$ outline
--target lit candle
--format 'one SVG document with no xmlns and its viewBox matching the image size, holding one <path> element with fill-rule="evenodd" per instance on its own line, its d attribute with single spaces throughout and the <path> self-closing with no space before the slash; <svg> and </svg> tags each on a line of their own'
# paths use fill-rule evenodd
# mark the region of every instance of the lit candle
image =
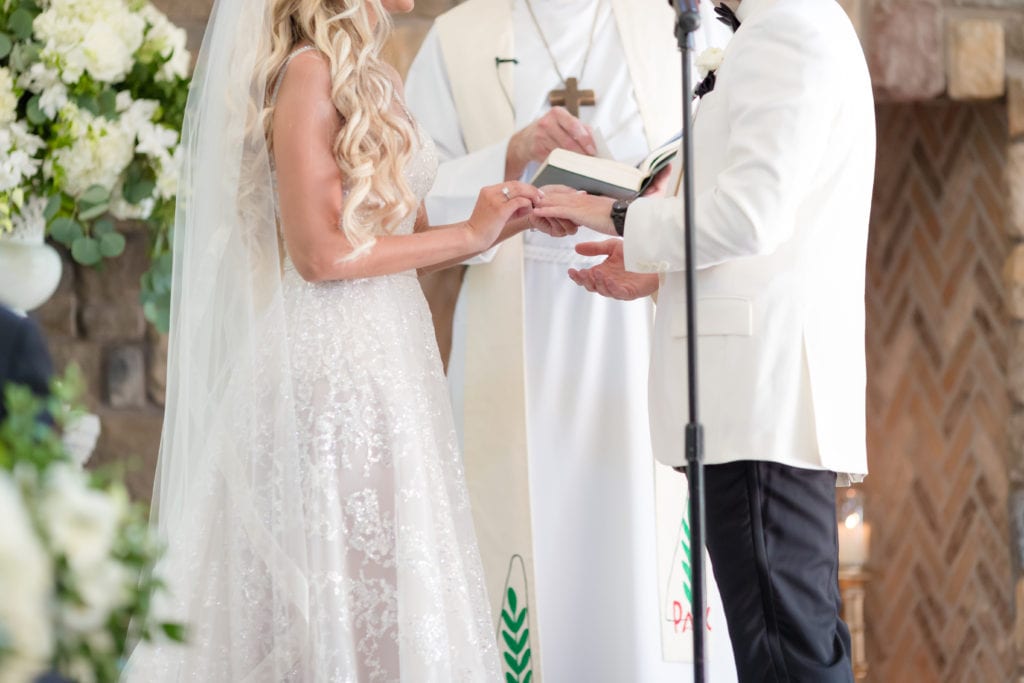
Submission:
<svg viewBox="0 0 1024 683">
<path fill-rule="evenodd" d="M 867 564 L 870 540 L 870 525 L 864 522 L 860 513 L 854 512 L 846 516 L 840 523 L 838 527 L 839 549 L 839 561 L 842 566 L 863 566 Z"/>
</svg>

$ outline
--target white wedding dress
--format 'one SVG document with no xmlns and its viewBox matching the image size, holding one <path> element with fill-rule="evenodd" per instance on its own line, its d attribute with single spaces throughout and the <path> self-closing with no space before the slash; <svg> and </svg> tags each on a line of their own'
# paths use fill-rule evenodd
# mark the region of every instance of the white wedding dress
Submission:
<svg viewBox="0 0 1024 683">
<path fill-rule="evenodd" d="M 316 562 L 311 568 L 310 616 L 313 657 L 305 680 L 348 680 L 345 672 L 358 671 L 360 681 L 498 681 L 500 676 L 488 605 L 446 385 L 431 318 L 415 272 L 359 280 L 315 283 L 304 281 L 286 259 L 283 285 L 300 435 L 303 488 L 315 526 L 307 531 L 307 542 Z M 422 200 L 432 184 L 438 161 L 430 138 L 421 135 L 422 143 L 405 172 L 412 191 Z M 352 637 L 358 661 L 349 663 L 337 657 L 331 643 Z M 396 234 L 411 234 L 416 215 L 407 218 Z"/>
<path fill-rule="evenodd" d="M 449 399 L 430 314 L 414 271 L 357 280 L 312 283 L 301 278 L 285 252 L 272 268 L 270 295 L 254 294 L 252 329 L 224 357 L 221 379 L 182 359 L 169 380 L 179 408 L 169 410 L 161 456 L 160 523 L 170 547 L 161 572 L 170 579 L 172 595 L 162 611 L 189 623 L 189 644 L 145 643 L 134 651 L 124 678 L 135 681 L 227 683 L 499 682 L 498 655 Z M 433 183 L 438 161 L 432 141 L 420 131 L 420 142 L 404 173 L 411 189 L 421 201 Z M 181 286 L 195 303 L 181 313 L 183 320 L 211 296 L 237 296 L 236 284 L 181 276 Z M 172 335 L 172 354 L 196 354 L 189 327 L 183 321 L 180 344 Z M 193 386 L 222 398 L 206 400 L 211 415 L 198 414 Z M 215 328 L 228 329 L 233 306 L 222 305 Z M 396 234 L 412 233 L 416 216 L 409 215 Z M 273 235 L 264 241 L 264 252 L 275 251 Z M 183 472 L 180 462 L 201 449 Z M 237 252 L 228 242 L 222 260 Z M 268 282 L 257 267 L 255 282 Z M 218 247 L 208 237 L 201 248 Z M 192 257 L 185 242 L 182 259 Z"/>
</svg>

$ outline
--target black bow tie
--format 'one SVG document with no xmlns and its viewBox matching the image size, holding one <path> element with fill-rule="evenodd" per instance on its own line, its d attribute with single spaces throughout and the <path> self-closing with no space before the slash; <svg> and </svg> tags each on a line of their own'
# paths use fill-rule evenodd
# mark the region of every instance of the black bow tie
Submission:
<svg viewBox="0 0 1024 683">
<path fill-rule="evenodd" d="M 715 13 L 719 21 L 729 27 L 734 32 L 740 27 L 741 23 L 731 8 L 724 4 L 720 4 L 715 9 Z"/>
</svg>

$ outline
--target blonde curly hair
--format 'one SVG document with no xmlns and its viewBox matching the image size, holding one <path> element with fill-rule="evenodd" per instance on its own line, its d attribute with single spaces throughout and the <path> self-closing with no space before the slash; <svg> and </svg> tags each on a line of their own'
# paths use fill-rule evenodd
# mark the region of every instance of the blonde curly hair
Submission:
<svg viewBox="0 0 1024 683">
<path fill-rule="evenodd" d="M 404 109 L 387 66 L 381 58 L 381 51 L 392 30 L 391 18 L 379 0 L 271 0 L 271 32 L 258 72 L 267 92 L 261 117 L 264 134 L 270 145 L 274 106 L 272 95 L 290 53 L 300 44 L 310 43 L 329 60 L 332 85 L 330 96 L 344 123 L 333 144 L 333 153 L 346 180 L 340 227 L 357 254 L 371 246 L 377 236 L 393 232 L 403 220 L 416 210 L 417 201 L 402 173 L 412 153 L 415 130 Z"/>
</svg>

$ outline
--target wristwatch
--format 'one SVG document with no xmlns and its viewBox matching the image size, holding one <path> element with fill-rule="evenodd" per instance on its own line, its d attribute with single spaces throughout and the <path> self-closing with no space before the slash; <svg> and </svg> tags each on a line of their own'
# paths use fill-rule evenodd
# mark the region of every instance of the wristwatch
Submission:
<svg viewBox="0 0 1024 683">
<path fill-rule="evenodd" d="M 631 202 L 630 200 L 616 200 L 612 206 L 610 215 L 616 232 L 620 236 L 624 235 L 625 224 L 627 211 Z"/>
</svg>

